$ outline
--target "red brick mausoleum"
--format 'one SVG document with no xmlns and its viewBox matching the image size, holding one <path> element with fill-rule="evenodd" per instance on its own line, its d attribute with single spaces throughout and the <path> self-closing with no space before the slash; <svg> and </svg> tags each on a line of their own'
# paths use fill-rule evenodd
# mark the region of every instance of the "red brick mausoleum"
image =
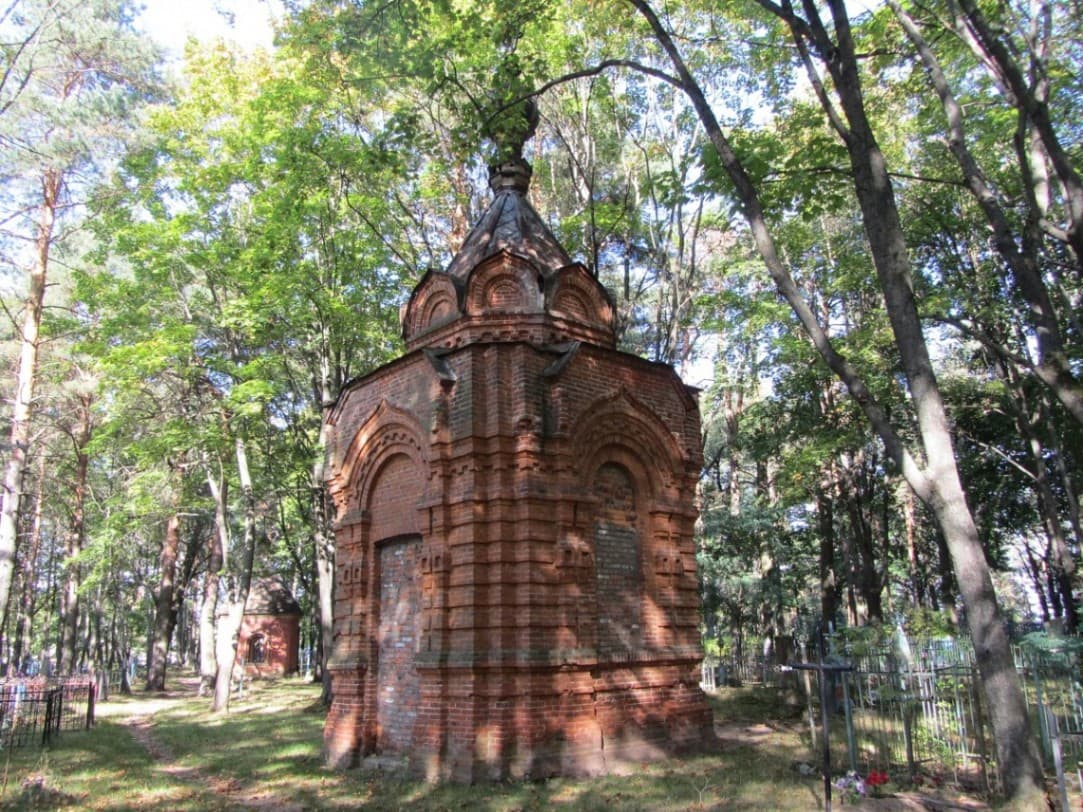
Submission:
<svg viewBox="0 0 1083 812">
<path fill-rule="evenodd" d="M 402 314 L 407 354 L 345 387 L 329 415 L 329 486 L 335 502 L 337 551 L 333 650 L 329 661 L 334 700 L 323 733 L 327 762 L 344 768 L 371 754 L 402 758 L 417 775 L 461 781 L 603 773 L 627 764 L 700 747 L 713 740 L 711 711 L 698 684 L 701 653 L 693 536 L 696 482 L 701 468 L 700 420 L 695 396 L 671 368 L 616 350 L 612 304 L 605 290 L 581 263 L 572 261 L 526 200 L 530 166 L 516 159 L 492 171 L 493 201 L 446 270 L 429 272 L 416 286 Z"/>
<path fill-rule="evenodd" d="M 246 676 L 253 677 L 283 676 L 296 673 L 298 669 L 299 624 L 302 613 L 300 607 L 287 587 L 276 578 L 267 577 L 254 579 L 247 599 L 239 633 L 238 654 L 242 661 Z"/>
</svg>

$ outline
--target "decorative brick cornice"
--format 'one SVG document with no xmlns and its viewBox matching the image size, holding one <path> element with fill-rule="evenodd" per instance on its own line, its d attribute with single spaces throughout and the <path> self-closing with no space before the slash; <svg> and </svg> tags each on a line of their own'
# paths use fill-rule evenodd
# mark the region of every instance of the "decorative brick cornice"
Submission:
<svg viewBox="0 0 1083 812">
<path fill-rule="evenodd" d="M 418 669 L 538 669 L 562 669 L 570 667 L 626 667 L 630 665 L 648 665 L 656 666 L 697 663 L 703 659 L 702 649 L 697 646 L 647 648 L 601 651 L 592 648 L 572 649 L 505 649 L 434 651 L 419 652 L 416 661 Z"/>
</svg>

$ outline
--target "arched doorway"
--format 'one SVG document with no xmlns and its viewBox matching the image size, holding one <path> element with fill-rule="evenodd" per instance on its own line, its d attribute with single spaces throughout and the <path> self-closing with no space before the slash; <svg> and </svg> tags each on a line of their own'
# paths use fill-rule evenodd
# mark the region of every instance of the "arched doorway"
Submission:
<svg viewBox="0 0 1083 812">
<path fill-rule="evenodd" d="M 376 750 L 382 753 L 407 753 L 412 746 L 420 696 L 420 683 L 416 665 L 420 628 L 420 577 L 419 556 L 421 537 L 418 531 L 417 505 L 422 492 L 418 464 L 407 454 L 395 454 L 381 466 L 373 483 L 369 504 L 372 536 L 375 540 L 376 593 L 374 626 Z"/>
<path fill-rule="evenodd" d="M 641 513 L 635 482 L 627 467 L 615 462 L 606 462 L 599 467 L 593 479 L 592 492 L 598 503 L 594 532 L 598 606 L 598 648 L 600 653 L 634 650 L 642 646 L 642 603 L 643 583 L 640 536 Z"/>
</svg>

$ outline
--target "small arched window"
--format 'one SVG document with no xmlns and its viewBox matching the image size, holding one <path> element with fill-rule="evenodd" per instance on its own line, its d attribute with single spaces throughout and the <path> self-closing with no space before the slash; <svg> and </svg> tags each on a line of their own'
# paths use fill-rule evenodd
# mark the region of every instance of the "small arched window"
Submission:
<svg viewBox="0 0 1083 812">
<path fill-rule="evenodd" d="M 262 634 L 256 634 L 249 638 L 247 648 L 247 662 L 254 664 L 261 664 L 265 662 L 266 654 L 266 637 Z"/>
</svg>

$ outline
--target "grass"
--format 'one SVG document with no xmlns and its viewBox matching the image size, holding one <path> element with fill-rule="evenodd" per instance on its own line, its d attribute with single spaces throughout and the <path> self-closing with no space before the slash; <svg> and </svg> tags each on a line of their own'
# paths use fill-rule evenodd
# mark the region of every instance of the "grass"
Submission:
<svg viewBox="0 0 1083 812">
<path fill-rule="evenodd" d="M 478 786 L 436 785 L 356 771 L 335 772 L 323 767 L 320 755 L 323 713 L 318 706 L 318 686 L 294 680 L 254 683 L 245 697 L 234 701 L 228 716 L 211 715 L 208 701 L 190 695 L 117 697 L 98 706 L 98 724 L 90 731 L 64 733 L 50 750 L 22 749 L 0 752 L 0 803 L 4 809 L 149 810 L 317 809 L 430 810 L 541 810 L 555 807 L 576 810 L 765 810 L 822 808 L 820 779 L 802 777 L 792 765 L 809 757 L 797 711 L 780 705 L 772 692 L 731 688 L 715 699 L 716 715 L 730 731 L 715 754 L 646 764 L 628 775 L 585 780 L 559 779 Z M 137 741 L 128 722 L 140 718 L 151 721 L 142 727 L 149 742 Z"/>
</svg>

